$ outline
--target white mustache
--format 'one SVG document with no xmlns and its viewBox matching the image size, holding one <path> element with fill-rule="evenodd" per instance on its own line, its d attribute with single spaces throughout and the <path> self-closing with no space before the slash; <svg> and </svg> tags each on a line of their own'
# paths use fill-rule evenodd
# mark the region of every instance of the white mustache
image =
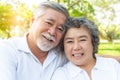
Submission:
<svg viewBox="0 0 120 80">
<path fill-rule="evenodd" d="M 54 43 L 56 41 L 55 37 L 47 33 L 42 33 L 42 35 L 46 37 L 48 39 L 53 41 Z"/>
</svg>

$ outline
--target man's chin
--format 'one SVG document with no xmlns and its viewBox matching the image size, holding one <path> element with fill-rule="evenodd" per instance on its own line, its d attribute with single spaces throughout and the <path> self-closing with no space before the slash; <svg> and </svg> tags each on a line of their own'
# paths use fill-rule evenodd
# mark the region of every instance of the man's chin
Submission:
<svg viewBox="0 0 120 80">
<path fill-rule="evenodd" d="M 54 48 L 53 46 L 49 46 L 45 45 L 42 46 L 38 45 L 39 49 L 42 51 L 47 52 Z"/>
</svg>

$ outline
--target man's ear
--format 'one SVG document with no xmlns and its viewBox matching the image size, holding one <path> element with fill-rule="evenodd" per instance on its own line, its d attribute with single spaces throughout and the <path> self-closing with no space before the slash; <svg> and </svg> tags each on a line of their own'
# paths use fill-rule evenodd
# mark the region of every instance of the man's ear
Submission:
<svg viewBox="0 0 120 80">
<path fill-rule="evenodd" d="M 30 27 L 32 25 L 35 20 L 34 16 L 32 16 L 32 18 L 30 20 Z"/>
</svg>

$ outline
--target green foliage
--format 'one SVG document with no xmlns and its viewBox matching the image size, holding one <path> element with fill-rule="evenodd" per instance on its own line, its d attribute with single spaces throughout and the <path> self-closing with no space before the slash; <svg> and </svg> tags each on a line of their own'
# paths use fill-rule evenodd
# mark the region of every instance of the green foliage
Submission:
<svg viewBox="0 0 120 80">
<path fill-rule="evenodd" d="M 117 27 L 117 32 L 115 36 L 115 39 L 120 39 L 120 27 Z M 118 26 L 120 26 L 119 24 Z"/>
<path fill-rule="evenodd" d="M 120 28 L 115 25 L 110 25 L 106 27 L 99 27 L 100 29 L 101 34 L 100 35 L 102 39 L 106 39 L 110 42 L 113 42 L 114 39 L 118 39 L 119 37 Z"/>
<path fill-rule="evenodd" d="M 73 5 L 68 8 L 71 15 L 71 16 L 76 17 L 82 16 L 91 17 L 92 16 L 93 18 L 94 13 L 94 9 L 92 7 L 88 2 L 84 0 L 85 1 L 83 1 L 77 3 L 76 1 L 76 5 L 73 6 Z"/>
<path fill-rule="evenodd" d="M 11 5 L 6 3 L 7 4 L 3 3 L 0 3 L 0 30 L 1 34 L 4 34 L 2 35 L 6 34 L 8 38 L 9 36 L 10 38 L 9 32 L 11 29 L 11 25 L 14 25 L 14 21 L 12 20 L 16 17 L 13 16 L 15 16 L 15 12 L 12 7 Z"/>
<path fill-rule="evenodd" d="M 8 38 L 5 36 L 8 36 L 8 33 L 2 30 L 0 30 L 0 38 Z"/>
<path fill-rule="evenodd" d="M 94 9 L 92 5 L 86 0 L 53 0 L 55 1 L 64 5 L 65 5 L 68 10 L 70 14 L 70 16 L 74 17 L 78 17 L 83 16 L 90 18 L 92 20 L 94 20 Z"/>
<path fill-rule="evenodd" d="M 88 1 L 96 6 L 100 7 L 104 9 L 105 8 L 109 8 L 107 7 L 111 4 L 114 4 L 119 2 L 119 0 L 94 0 L 90 1 L 92 0 L 86 0 Z"/>
<path fill-rule="evenodd" d="M 16 5 L 15 2 L 13 6 L 12 4 L 5 2 L 1 2 L 0 5 L 0 37 L 7 38 L 8 38 L 16 34 L 15 29 L 16 31 L 16 26 L 19 27 L 20 30 L 22 34 L 23 34 L 27 29 L 29 26 L 30 19 L 32 15 L 32 10 L 29 9 L 28 6 L 27 7 L 25 3 L 19 3 L 19 1 Z M 22 30 L 20 29 L 24 29 L 22 28 L 26 29 L 26 30 Z"/>
<path fill-rule="evenodd" d="M 76 17 L 85 16 L 89 18 L 93 19 L 94 11 L 93 6 L 86 0 L 65 0 L 65 4 L 67 5 L 67 8 L 69 12 L 72 17 Z"/>
</svg>

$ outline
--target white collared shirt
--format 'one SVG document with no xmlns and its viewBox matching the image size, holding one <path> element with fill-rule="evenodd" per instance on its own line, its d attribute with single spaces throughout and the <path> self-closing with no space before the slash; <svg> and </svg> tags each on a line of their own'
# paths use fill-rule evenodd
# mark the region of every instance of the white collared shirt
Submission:
<svg viewBox="0 0 120 80">
<path fill-rule="evenodd" d="M 120 80 L 120 65 L 116 60 L 109 58 L 107 58 L 97 57 L 97 61 L 96 64 L 92 70 L 91 73 L 92 80 Z M 89 76 L 88 75 L 85 70 L 82 69 L 73 64 L 74 63 L 68 62 L 67 64 L 62 67 L 58 68 L 55 72 L 51 80 L 90 80 Z"/>
<path fill-rule="evenodd" d="M 51 77 L 56 68 L 62 66 L 65 62 L 65 56 L 60 54 L 61 53 L 56 53 L 56 51 L 52 50 L 49 52 L 47 57 L 43 64 L 41 64 L 37 58 L 32 54 L 28 47 L 27 40 L 26 42 L 26 37 L 22 37 L 24 38 L 13 38 L 8 40 L 2 41 L 0 41 L 0 80 L 50 80 Z"/>
</svg>

